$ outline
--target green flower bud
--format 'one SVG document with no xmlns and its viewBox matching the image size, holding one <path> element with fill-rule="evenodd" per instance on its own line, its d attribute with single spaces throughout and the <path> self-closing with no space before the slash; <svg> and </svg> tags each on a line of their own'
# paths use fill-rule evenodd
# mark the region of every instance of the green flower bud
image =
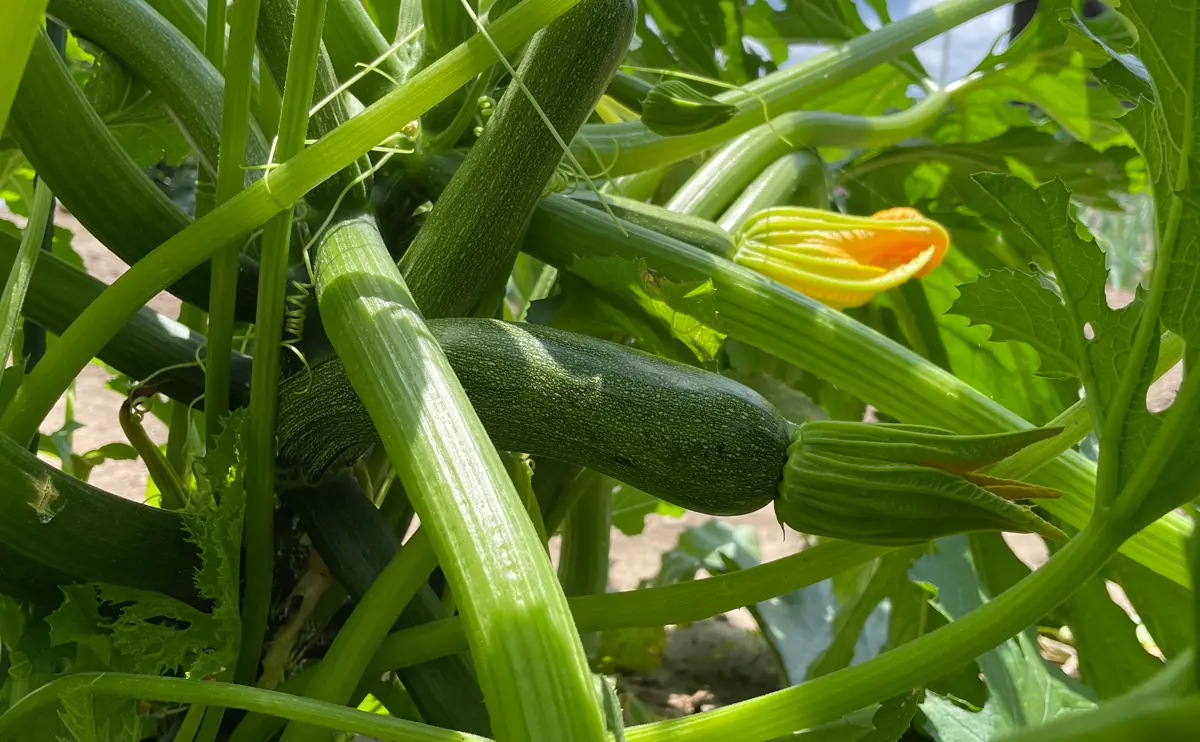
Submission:
<svg viewBox="0 0 1200 742">
<path fill-rule="evenodd" d="M 1056 435 L 1060 430 L 1044 428 L 992 435 L 962 436 L 938 429 L 918 426 L 816 421 L 796 427 L 775 508 L 780 522 L 804 533 L 879 545 L 909 545 L 955 533 L 992 530 L 1035 533 L 1056 540 L 1065 540 L 1065 535 L 1030 509 L 1011 500 L 1057 497 L 1060 493 L 1052 489 L 977 473 L 978 469 L 1005 458 L 1031 444 Z"/>
<path fill-rule="evenodd" d="M 694 89 L 677 79 L 658 83 L 647 95 L 643 103 L 642 122 L 650 131 L 663 136 L 678 136 L 695 133 L 718 126 L 730 120 L 737 112 L 737 106 L 719 101 Z"/>
</svg>

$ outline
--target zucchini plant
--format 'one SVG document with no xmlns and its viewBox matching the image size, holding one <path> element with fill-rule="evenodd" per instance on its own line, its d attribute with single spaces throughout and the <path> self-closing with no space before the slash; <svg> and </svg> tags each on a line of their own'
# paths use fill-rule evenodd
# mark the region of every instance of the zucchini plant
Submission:
<svg viewBox="0 0 1200 742">
<path fill-rule="evenodd" d="M 1106 5 L 1082 0 L 950 0 L 892 19 L 885 3 L 696 0 L 46 0 L 0 7 L 0 349 L 0 740 L 88 742 L 317 742 L 331 739 L 688 742 L 1189 739 L 1199 731 L 1195 511 L 1200 420 L 1196 134 L 1200 10 L 1137 0 Z M 746 607 L 772 673 L 770 689 L 682 710 L 655 704 L 640 676 L 676 661 L 665 633 Z M 657 576 L 633 590 L 609 591 L 622 548 L 645 548 L 644 528 L 694 512 Z M 100 367 L 120 396 L 98 449 L 75 451 L 76 403 Z M 113 459 L 137 460 L 147 492 L 110 492 L 87 481 Z M 788 555 L 761 563 L 753 534 L 729 516 L 762 517 L 788 534 Z M 93 268 L 106 250 L 129 267 L 109 284 Z M 179 302 L 177 318 L 150 303 L 164 291 Z M 1047 551 L 1034 569 L 1024 542 Z M 62 397 L 66 423 L 47 423 Z"/>
</svg>

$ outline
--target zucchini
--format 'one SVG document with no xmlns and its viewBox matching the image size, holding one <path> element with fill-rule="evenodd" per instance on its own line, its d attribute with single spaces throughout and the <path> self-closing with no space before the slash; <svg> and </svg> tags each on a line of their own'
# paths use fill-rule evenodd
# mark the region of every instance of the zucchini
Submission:
<svg viewBox="0 0 1200 742">
<path fill-rule="evenodd" d="M 531 214 L 561 160 L 563 150 L 516 82 L 510 84 L 484 131 L 435 204 L 420 232 L 401 260 L 400 268 L 417 303 L 426 317 L 469 315 L 506 278 Z M 517 73 L 558 132 L 568 143 L 593 110 L 628 47 L 638 15 L 632 0 L 584 0 L 533 37 Z"/>
<path fill-rule="evenodd" d="M 793 427 L 759 394 L 725 377 L 602 340 L 541 326 L 456 318 L 428 323 L 497 448 L 539 455 L 591 468 L 687 509 L 715 515 L 740 514 L 755 511 L 776 499 Z M 340 361 L 333 357 L 282 382 L 277 432 L 280 462 L 303 480 L 319 481 L 358 459 L 379 440 L 366 411 L 347 381 Z"/>
<path fill-rule="evenodd" d="M 199 560 L 196 546 L 187 539 L 180 514 L 149 507 L 101 491 L 52 467 L 9 438 L 0 435 L 0 563 L 0 592 L 10 588 L 43 597 L 44 590 L 37 590 L 36 579 L 50 579 L 44 586 L 74 582 L 104 582 L 156 591 L 193 604 L 200 602 L 192 579 Z M 26 572 L 16 565 L 25 565 L 37 571 Z"/>
</svg>

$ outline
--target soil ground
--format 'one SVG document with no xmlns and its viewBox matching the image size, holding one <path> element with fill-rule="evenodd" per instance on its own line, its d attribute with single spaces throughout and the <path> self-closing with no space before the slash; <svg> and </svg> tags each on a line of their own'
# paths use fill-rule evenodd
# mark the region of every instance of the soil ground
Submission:
<svg viewBox="0 0 1200 742">
<path fill-rule="evenodd" d="M 625 685 L 655 714 L 672 716 L 693 713 L 718 705 L 732 703 L 777 689 L 780 681 L 764 642 L 755 630 L 748 612 L 744 610 L 669 631 L 659 670 L 625 678 Z M 644 533 L 632 538 L 613 528 L 610 590 L 629 590 L 658 572 L 662 553 L 674 547 L 684 528 L 705 522 L 709 517 L 690 513 L 678 519 L 649 516 Z M 75 451 L 86 451 L 123 438 L 116 416 L 123 397 L 105 387 L 109 375 L 101 367 L 91 364 L 77 380 L 74 414 L 83 427 L 75 433 Z M 108 282 L 115 280 L 126 267 L 60 208 L 57 223 L 74 231 L 73 245 L 92 274 Z M 140 502 L 144 497 L 147 477 L 139 461 L 118 461 L 103 464 L 92 473 L 91 484 L 113 493 Z M 793 533 L 786 539 L 770 508 L 729 520 L 754 527 L 763 560 L 775 559 L 799 550 L 802 541 Z M 1181 375 L 1178 366 L 1153 387 L 1147 401 L 1151 409 L 1164 409 L 1173 400 Z M 1045 560 L 1045 548 L 1037 538 L 1018 537 L 1011 540 L 1023 560 L 1034 566 Z M 178 315 L 179 301 L 163 293 L 150 306 L 172 317 Z M 62 425 L 65 407 L 62 399 L 42 427 L 43 434 L 52 432 Z M 166 428 L 148 415 L 146 425 L 152 438 L 165 442 Z M 1109 303 L 1121 306 L 1133 297 L 1112 293 Z M 0 217 L 22 222 L 0 206 Z"/>
</svg>

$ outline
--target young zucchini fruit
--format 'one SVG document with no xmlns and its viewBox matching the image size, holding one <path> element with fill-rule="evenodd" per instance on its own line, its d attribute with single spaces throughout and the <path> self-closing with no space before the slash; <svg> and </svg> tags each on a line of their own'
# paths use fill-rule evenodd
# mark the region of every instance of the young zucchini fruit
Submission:
<svg viewBox="0 0 1200 742">
<path fill-rule="evenodd" d="M 432 209 L 422 229 L 401 260 L 401 271 L 425 317 L 468 316 L 485 297 L 503 285 L 532 211 L 562 159 L 563 149 L 517 82 L 511 82 L 482 134 Z M 557 132 L 568 143 L 593 110 L 628 47 L 638 15 L 632 0 L 584 0 L 532 39 L 517 74 Z"/>
<path fill-rule="evenodd" d="M 495 445 L 500 449 L 540 455 L 596 470 L 689 510 L 716 515 L 745 514 L 773 502 L 780 520 L 801 532 L 884 545 L 915 543 L 954 532 L 996 529 L 1038 533 L 1054 539 L 1063 535 L 1014 499 L 1056 496 L 1054 491 L 978 473 L 980 469 L 1058 431 L 1037 429 L 997 435 L 957 436 L 940 430 L 910 426 L 816 421 L 794 426 L 754 391 L 726 377 L 603 340 L 542 326 L 480 319 L 444 319 L 428 323 Z M 280 384 L 279 461 L 307 480 L 325 478 L 361 457 L 378 439 L 364 408 L 351 389 L 338 360 L 333 357 Z"/>
<path fill-rule="evenodd" d="M 428 322 L 495 445 L 503 450 L 541 455 L 594 469 L 683 507 L 715 515 L 745 513 L 759 509 L 775 499 L 791 439 L 791 426 L 757 393 L 725 377 L 602 340 L 536 325 L 506 323 L 492 320 L 448 319 Z M 362 456 L 379 439 L 365 410 L 348 383 L 340 361 L 332 358 L 281 382 L 278 430 L 280 465 L 291 465 L 300 478 L 313 481 L 329 476 Z"/>
</svg>

